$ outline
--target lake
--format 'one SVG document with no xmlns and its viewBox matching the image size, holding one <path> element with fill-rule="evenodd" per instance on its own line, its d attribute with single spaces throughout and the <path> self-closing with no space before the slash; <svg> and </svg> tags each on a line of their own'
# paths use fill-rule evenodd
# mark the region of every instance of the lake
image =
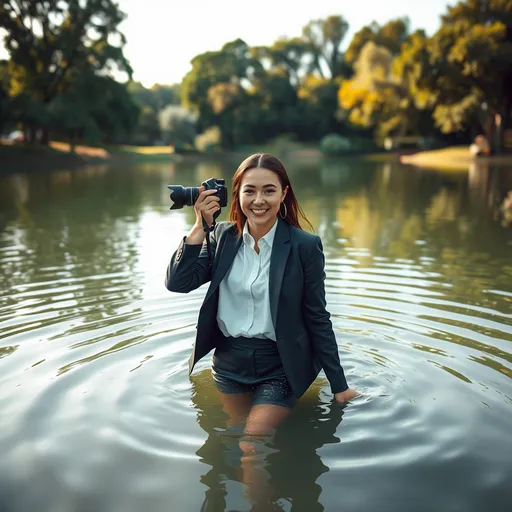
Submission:
<svg viewBox="0 0 512 512">
<path fill-rule="evenodd" d="M 165 290 L 164 272 L 175 249 L 194 221 L 193 208 L 170 212 L 167 184 L 197 186 L 208 177 L 224 177 L 229 185 L 238 162 L 154 163 L 95 166 L 75 171 L 13 173 L 0 178 L 0 512 L 102 512 L 336 511 L 351 512 L 509 512 L 512 508 L 512 228 L 501 223 L 497 206 L 512 185 L 512 169 L 472 168 L 466 173 L 443 173 L 406 167 L 393 163 L 365 163 L 346 160 L 313 166 L 305 162 L 287 165 L 298 199 L 325 247 L 327 300 L 348 382 L 363 394 L 345 407 L 334 403 L 322 373 L 274 437 L 261 440 L 252 474 L 240 470 L 239 432 L 228 427 L 210 374 L 210 357 L 203 358 L 189 380 L 188 363 L 199 309 L 206 286 L 185 296 Z"/>
</svg>

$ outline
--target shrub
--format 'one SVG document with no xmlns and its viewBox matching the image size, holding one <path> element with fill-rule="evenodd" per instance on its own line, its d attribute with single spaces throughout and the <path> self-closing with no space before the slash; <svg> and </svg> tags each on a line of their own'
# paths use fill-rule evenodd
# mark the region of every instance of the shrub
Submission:
<svg viewBox="0 0 512 512">
<path fill-rule="evenodd" d="M 215 126 L 205 130 L 202 134 L 195 136 L 195 147 L 201 152 L 211 152 L 220 149 L 221 145 L 221 139 L 222 135 L 219 127 Z"/>
<path fill-rule="evenodd" d="M 324 154 L 331 155 L 339 155 L 346 154 L 350 153 L 352 148 L 350 140 L 337 134 L 332 133 L 327 135 L 323 137 L 320 143 L 320 149 Z"/>
</svg>

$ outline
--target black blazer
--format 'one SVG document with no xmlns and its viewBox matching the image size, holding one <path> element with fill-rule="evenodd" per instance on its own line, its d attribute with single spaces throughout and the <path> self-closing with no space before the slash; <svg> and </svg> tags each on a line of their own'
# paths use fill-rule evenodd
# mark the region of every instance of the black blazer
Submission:
<svg viewBox="0 0 512 512">
<path fill-rule="evenodd" d="M 319 237 L 298 229 L 279 218 L 272 249 L 269 276 L 269 287 L 271 315 L 276 335 L 276 340 L 283 366 L 293 392 L 299 398 L 316 378 L 321 368 L 325 371 L 333 393 L 341 392 L 349 388 L 339 359 L 338 348 L 326 304 L 324 283 L 325 277 L 323 247 Z M 216 321 L 219 296 L 219 285 L 229 269 L 242 242 L 242 236 L 237 236 L 233 223 L 221 221 L 210 235 L 212 250 L 214 254 L 213 266 L 209 269 L 206 245 L 187 245 L 182 241 L 173 256 L 167 269 L 165 282 L 167 289 L 174 292 L 187 293 L 210 281 L 211 282 L 199 312 L 196 340 L 189 364 L 189 373 L 193 371 L 194 365 L 214 348 L 223 336 Z"/>
</svg>

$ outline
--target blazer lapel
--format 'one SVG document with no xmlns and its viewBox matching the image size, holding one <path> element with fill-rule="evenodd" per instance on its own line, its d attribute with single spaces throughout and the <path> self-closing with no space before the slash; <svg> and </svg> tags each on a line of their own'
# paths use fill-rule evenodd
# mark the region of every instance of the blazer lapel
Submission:
<svg viewBox="0 0 512 512">
<path fill-rule="evenodd" d="M 218 259 L 218 264 L 212 277 L 212 281 L 205 297 L 205 301 L 211 297 L 220 284 L 233 262 L 242 241 L 242 236 L 238 237 L 234 232 L 230 231 L 225 236 L 225 241 L 222 246 Z"/>
<path fill-rule="evenodd" d="M 278 303 L 284 272 L 291 247 L 290 240 L 290 232 L 289 225 L 279 217 L 272 248 L 269 275 L 269 297 L 272 321 L 275 329 L 277 316 Z"/>
</svg>

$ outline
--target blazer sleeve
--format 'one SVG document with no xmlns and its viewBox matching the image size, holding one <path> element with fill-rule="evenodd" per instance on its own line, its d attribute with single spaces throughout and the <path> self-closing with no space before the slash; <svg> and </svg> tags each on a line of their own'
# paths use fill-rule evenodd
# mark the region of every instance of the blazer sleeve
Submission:
<svg viewBox="0 0 512 512">
<path fill-rule="evenodd" d="M 209 264 L 206 240 L 201 244 L 190 245 L 185 243 L 186 236 L 184 237 L 172 257 L 167 269 L 165 279 L 165 285 L 169 291 L 183 293 L 187 293 L 210 281 L 212 274 L 211 266 Z M 217 224 L 215 230 L 210 233 L 210 238 L 212 259 L 215 255 L 217 244 Z"/>
<path fill-rule="evenodd" d="M 304 320 L 309 333 L 314 353 L 321 365 L 330 383 L 332 393 L 344 392 L 349 387 L 339 358 L 338 347 L 330 318 L 330 314 L 326 309 L 326 302 L 324 281 L 326 276 L 325 271 L 325 259 L 321 239 L 316 235 L 315 240 L 311 245 L 306 259 L 303 263 L 304 277 L 304 287 L 302 305 Z"/>
</svg>

